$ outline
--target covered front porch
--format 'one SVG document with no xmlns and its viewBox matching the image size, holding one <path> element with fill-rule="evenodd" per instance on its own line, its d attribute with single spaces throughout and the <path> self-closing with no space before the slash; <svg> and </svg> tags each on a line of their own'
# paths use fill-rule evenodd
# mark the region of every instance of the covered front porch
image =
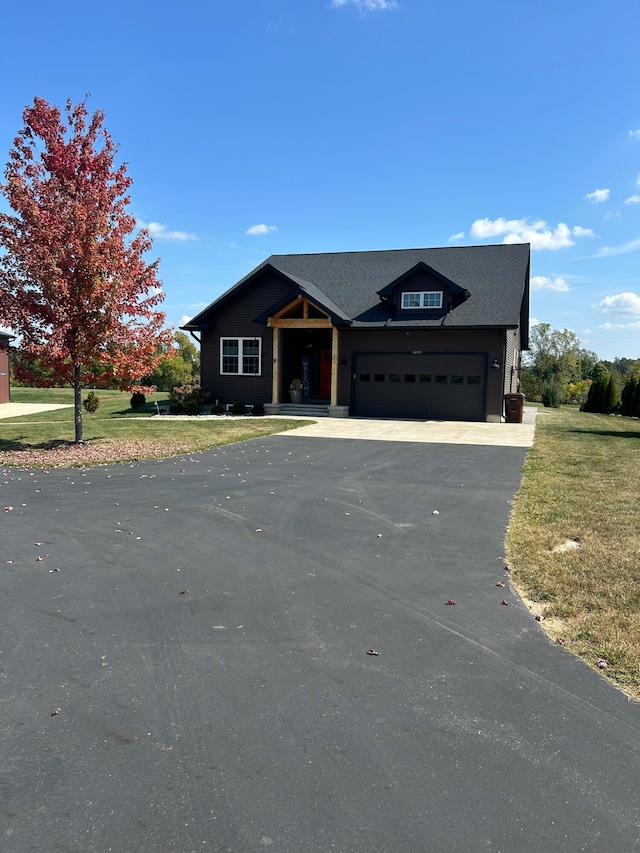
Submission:
<svg viewBox="0 0 640 853">
<path fill-rule="evenodd" d="M 271 403 L 265 404 L 265 413 L 270 414 L 290 413 L 294 405 L 297 413 L 307 411 L 317 416 L 349 417 L 349 407 L 338 405 L 339 359 L 339 330 L 328 314 L 300 293 L 295 300 L 267 319 L 267 326 L 272 329 L 273 372 Z"/>
</svg>

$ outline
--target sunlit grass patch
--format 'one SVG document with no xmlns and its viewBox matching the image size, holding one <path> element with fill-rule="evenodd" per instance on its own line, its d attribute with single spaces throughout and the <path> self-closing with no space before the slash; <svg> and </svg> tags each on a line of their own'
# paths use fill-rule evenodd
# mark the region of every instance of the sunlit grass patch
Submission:
<svg viewBox="0 0 640 853">
<path fill-rule="evenodd" d="M 542 624 L 553 640 L 561 638 L 566 646 L 602 672 L 636 696 L 640 696 L 640 420 L 583 413 L 565 406 L 538 419 L 535 444 L 528 453 L 521 486 L 508 531 L 507 552 L 513 580 L 534 613 L 545 616 Z M 559 547 L 571 541 L 575 547 Z"/>
</svg>

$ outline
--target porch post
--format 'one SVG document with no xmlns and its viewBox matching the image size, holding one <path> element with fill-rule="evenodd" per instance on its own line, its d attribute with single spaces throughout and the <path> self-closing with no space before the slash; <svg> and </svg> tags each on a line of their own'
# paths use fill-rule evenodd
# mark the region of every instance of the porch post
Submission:
<svg viewBox="0 0 640 853">
<path fill-rule="evenodd" d="M 280 338 L 281 330 L 277 326 L 273 328 L 273 357 L 272 380 L 272 403 L 276 404 L 280 403 Z"/>
<path fill-rule="evenodd" d="M 339 334 L 337 326 L 332 326 L 332 351 L 331 374 L 331 397 L 330 404 L 332 407 L 338 405 L 338 378 L 339 356 Z"/>
</svg>

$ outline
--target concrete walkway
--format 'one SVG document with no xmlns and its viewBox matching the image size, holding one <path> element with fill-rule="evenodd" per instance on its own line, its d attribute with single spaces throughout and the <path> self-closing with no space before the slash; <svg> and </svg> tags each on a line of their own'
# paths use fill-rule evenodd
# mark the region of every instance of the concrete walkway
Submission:
<svg viewBox="0 0 640 853">
<path fill-rule="evenodd" d="M 0 405 L 0 419 L 12 418 L 26 415 L 30 415 L 54 410 L 74 407 L 68 404 L 48 404 L 48 405 L 32 403 L 7 403 Z"/>
</svg>

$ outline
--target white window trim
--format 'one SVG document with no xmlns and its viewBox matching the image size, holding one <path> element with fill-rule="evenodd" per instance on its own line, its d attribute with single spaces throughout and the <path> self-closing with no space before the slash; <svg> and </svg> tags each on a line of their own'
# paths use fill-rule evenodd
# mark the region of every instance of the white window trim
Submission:
<svg viewBox="0 0 640 853">
<path fill-rule="evenodd" d="M 443 291 L 411 291 L 409 292 L 403 292 L 401 298 L 401 304 L 402 310 L 436 310 L 443 307 Z M 416 296 L 417 294 L 420 298 L 420 306 L 407 306 L 405 303 L 405 297 Z M 430 296 L 436 293 L 439 297 L 439 305 L 425 305 L 428 294 Z"/>
<path fill-rule="evenodd" d="M 255 336 L 236 337 L 234 336 L 220 336 L 220 375 L 237 376 L 262 376 L 262 338 Z M 257 373 L 251 372 L 243 373 L 243 345 L 244 341 L 258 341 L 258 362 L 259 368 Z M 238 371 L 223 371 L 224 357 L 223 350 L 225 341 L 234 341 L 238 343 Z"/>
</svg>

